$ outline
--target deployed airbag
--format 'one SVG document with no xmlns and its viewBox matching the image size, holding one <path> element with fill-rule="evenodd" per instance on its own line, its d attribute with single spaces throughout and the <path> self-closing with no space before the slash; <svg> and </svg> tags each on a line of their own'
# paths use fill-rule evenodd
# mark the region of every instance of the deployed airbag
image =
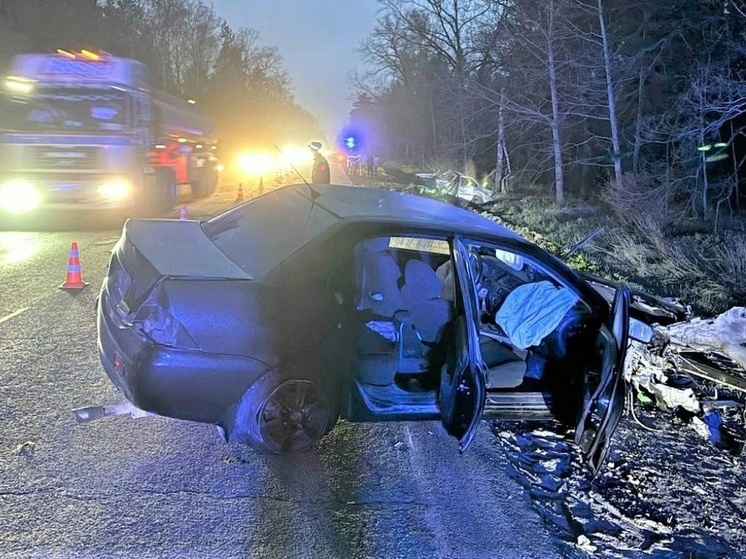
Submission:
<svg viewBox="0 0 746 559">
<path fill-rule="evenodd" d="M 541 281 L 522 285 L 513 290 L 507 297 L 496 314 L 495 321 L 502 329 L 516 348 L 525 349 L 538 344 L 559 325 L 565 314 L 574 306 L 578 299 L 572 292 L 565 288 L 556 286 L 548 281 Z"/>
</svg>

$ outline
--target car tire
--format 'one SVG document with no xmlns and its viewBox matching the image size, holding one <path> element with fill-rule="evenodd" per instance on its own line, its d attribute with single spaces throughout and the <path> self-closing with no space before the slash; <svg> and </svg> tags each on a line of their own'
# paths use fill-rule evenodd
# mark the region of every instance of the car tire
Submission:
<svg viewBox="0 0 746 559">
<path fill-rule="evenodd" d="M 281 454 L 304 450 L 313 446 L 332 429 L 338 416 L 336 400 L 323 386 L 318 380 L 306 375 L 283 374 L 277 371 L 270 371 L 255 382 L 247 389 L 236 409 L 236 415 L 231 439 L 248 445 L 260 451 L 275 454 Z"/>
</svg>

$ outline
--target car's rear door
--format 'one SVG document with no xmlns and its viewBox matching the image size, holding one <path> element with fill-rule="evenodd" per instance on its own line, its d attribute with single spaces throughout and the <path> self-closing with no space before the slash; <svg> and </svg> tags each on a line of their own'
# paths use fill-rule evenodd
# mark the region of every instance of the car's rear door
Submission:
<svg viewBox="0 0 746 559">
<path fill-rule="evenodd" d="M 454 266 L 456 283 L 456 316 L 453 322 L 449 356 L 441 377 L 440 404 L 442 422 L 447 432 L 459 440 L 459 451 L 464 452 L 472 441 L 484 410 L 486 393 L 485 378 L 478 340 L 478 313 L 467 249 L 457 237 L 450 240 L 452 262 Z"/>
<path fill-rule="evenodd" d="M 581 449 L 594 475 L 598 472 L 609 453 L 611 437 L 618 424 L 622 414 L 625 400 L 624 365 L 628 340 L 630 291 L 625 285 L 618 288 L 614 299 L 605 332 L 601 332 L 600 336 L 611 335 L 611 339 L 602 344 L 602 352 L 600 370 L 600 378 L 586 394 L 584 405 L 575 434 L 575 441 Z"/>
</svg>

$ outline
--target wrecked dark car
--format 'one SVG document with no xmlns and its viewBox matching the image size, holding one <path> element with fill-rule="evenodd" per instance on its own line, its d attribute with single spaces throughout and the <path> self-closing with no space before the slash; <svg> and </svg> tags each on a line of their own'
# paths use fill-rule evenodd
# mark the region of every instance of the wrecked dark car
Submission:
<svg viewBox="0 0 746 559">
<path fill-rule="evenodd" d="M 462 452 L 469 446 L 481 418 L 521 420 L 556 418 L 574 427 L 576 441 L 596 472 L 609 451 L 610 439 L 623 411 L 625 388 L 622 375 L 630 321 L 630 290 L 623 286 L 606 286 L 613 295 L 608 302 L 601 291 L 558 259 L 507 228 L 467 210 L 409 194 L 373 189 L 328 185 L 292 185 L 262 195 L 204 221 L 129 219 L 113 252 L 97 305 L 99 355 L 109 378 L 136 409 L 163 416 L 217 425 L 225 438 L 277 453 L 308 447 L 329 431 L 340 416 L 350 421 L 440 420 Z"/>
</svg>

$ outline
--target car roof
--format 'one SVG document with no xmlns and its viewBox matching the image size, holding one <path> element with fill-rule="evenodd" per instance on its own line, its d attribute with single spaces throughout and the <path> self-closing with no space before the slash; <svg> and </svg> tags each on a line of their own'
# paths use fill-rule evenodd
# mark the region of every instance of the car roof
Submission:
<svg viewBox="0 0 746 559">
<path fill-rule="evenodd" d="M 394 221 L 398 220 L 425 225 L 435 225 L 448 230 L 452 228 L 455 232 L 479 232 L 501 237 L 521 238 L 517 233 L 499 224 L 472 211 L 466 210 L 447 203 L 408 193 L 372 188 L 331 185 L 312 185 L 321 195 L 315 202 L 343 219 L 355 218 L 362 219 L 384 219 Z M 304 185 L 295 185 L 296 188 L 309 189 Z"/>
<path fill-rule="evenodd" d="M 388 223 L 461 234 L 486 235 L 517 240 L 525 240 L 515 232 L 491 220 L 470 211 L 445 203 L 419 196 L 382 189 L 339 185 L 295 184 L 276 189 L 228 210 L 202 224 L 205 234 L 230 258 L 252 277 L 260 277 L 310 241 L 344 221 Z"/>
</svg>

